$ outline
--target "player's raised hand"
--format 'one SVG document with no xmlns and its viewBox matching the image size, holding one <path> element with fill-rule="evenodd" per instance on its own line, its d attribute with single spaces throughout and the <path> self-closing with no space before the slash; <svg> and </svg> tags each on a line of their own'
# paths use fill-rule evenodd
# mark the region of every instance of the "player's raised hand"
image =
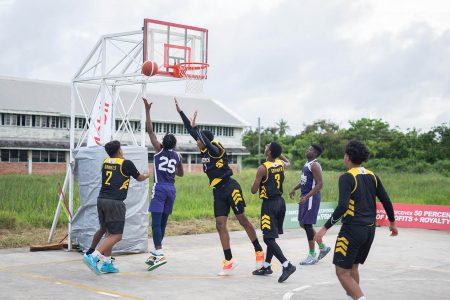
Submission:
<svg viewBox="0 0 450 300">
<path fill-rule="evenodd" d="M 147 99 L 143 97 L 142 100 L 143 98 L 144 105 L 146 110 L 150 110 L 153 103 L 151 102 L 152 103 L 148 103 Z"/>
<path fill-rule="evenodd" d="M 196 127 L 196 120 L 197 114 L 197 110 L 196 110 L 193 115 L 194 116 L 190 118 L 191 123 L 191 127 L 194 128 Z"/>
<path fill-rule="evenodd" d="M 174 96 L 174 100 L 176 107 L 177 112 L 180 113 L 182 111 L 176 98 Z"/>
</svg>

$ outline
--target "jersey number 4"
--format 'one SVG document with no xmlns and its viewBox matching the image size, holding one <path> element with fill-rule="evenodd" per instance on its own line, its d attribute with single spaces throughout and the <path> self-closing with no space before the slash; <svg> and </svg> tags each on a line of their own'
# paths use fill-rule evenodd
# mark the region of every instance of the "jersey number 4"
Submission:
<svg viewBox="0 0 450 300">
<path fill-rule="evenodd" d="M 174 173 L 177 162 L 175 159 L 168 159 L 167 157 L 163 156 L 160 158 L 160 162 L 158 166 L 158 170 L 170 173 Z"/>
</svg>

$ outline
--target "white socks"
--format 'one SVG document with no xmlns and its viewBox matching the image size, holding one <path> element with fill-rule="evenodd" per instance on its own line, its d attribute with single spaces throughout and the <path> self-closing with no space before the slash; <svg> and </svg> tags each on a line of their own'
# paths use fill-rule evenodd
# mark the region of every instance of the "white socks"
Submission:
<svg viewBox="0 0 450 300">
<path fill-rule="evenodd" d="M 108 257 L 104 256 L 103 261 L 105 263 L 111 263 L 112 261 L 111 256 Z"/>
<path fill-rule="evenodd" d="M 266 268 L 270 267 L 271 265 L 271 264 L 265 261 L 263 263 L 263 267 Z"/>
<path fill-rule="evenodd" d="M 366 300 L 368 299 L 364 296 L 361 297 L 356 300 Z M 347 300 L 353 300 L 353 298 L 351 296 L 347 295 Z"/>
<path fill-rule="evenodd" d="M 282 265 L 285 269 L 289 264 L 289 261 L 285 261 Z"/>
<path fill-rule="evenodd" d="M 163 250 L 161 249 L 156 249 L 152 252 L 155 254 L 159 256 L 162 256 L 163 254 Z"/>
</svg>

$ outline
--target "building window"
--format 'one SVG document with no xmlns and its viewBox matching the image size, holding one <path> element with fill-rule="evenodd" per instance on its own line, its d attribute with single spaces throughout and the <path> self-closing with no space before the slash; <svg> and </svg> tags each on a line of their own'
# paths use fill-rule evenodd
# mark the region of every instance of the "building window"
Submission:
<svg viewBox="0 0 450 300">
<path fill-rule="evenodd" d="M 198 154 L 191 154 L 191 164 L 201 164 L 201 156 Z"/>
<path fill-rule="evenodd" d="M 64 128 L 68 128 L 69 126 L 68 127 L 69 121 L 71 119 L 64 117 L 62 117 L 60 118 L 61 122 L 61 126 L 59 127 Z"/>
<path fill-rule="evenodd" d="M 237 164 L 237 156 L 235 155 L 228 155 L 228 159 L 230 164 Z"/>
<path fill-rule="evenodd" d="M 32 116 L 30 115 L 25 115 L 25 125 L 23 126 L 30 127 L 32 126 Z"/>
<path fill-rule="evenodd" d="M 57 161 L 60 162 L 66 162 L 65 153 L 64 151 L 58 151 L 57 154 Z"/>
<path fill-rule="evenodd" d="M 65 155 L 65 151 L 55 151 L 37 150 L 33 150 L 32 153 L 32 161 L 35 162 L 55 162 L 61 163 L 66 162 Z"/>
<path fill-rule="evenodd" d="M 17 126 L 17 115 L 15 114 L 4 114 L 4 125 L 9 126 Z"/>
<path fill-rule="evenodd" d="M 1 152 L 0 157 L 2 162 L 26 162 L 28 161 L 27 150 L 7 149 L 2 149 L 0 150 Z"/>
<path fill-rule="evenodd" d="M 42 128 L 46 128 L 50 126 L 47 125 L 49 124 L 48 119 L 48 117 L 46 116 L 41 116 L 41 126 Z"/>
</svg>

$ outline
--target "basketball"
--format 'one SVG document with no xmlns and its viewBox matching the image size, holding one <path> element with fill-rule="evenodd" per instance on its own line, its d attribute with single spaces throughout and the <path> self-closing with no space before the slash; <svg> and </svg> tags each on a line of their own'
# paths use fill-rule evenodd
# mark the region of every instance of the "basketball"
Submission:
<svg viewBox="0 0 450 300">
<path fill-rule="evenodd" d="M 143 65 L 142 66 L 142 73 L 147 76 L 153 76 L 157 74 L 158 72 L 158 66 L 156 62 L 152 61 L 145 61 Z"/>
</svg>

